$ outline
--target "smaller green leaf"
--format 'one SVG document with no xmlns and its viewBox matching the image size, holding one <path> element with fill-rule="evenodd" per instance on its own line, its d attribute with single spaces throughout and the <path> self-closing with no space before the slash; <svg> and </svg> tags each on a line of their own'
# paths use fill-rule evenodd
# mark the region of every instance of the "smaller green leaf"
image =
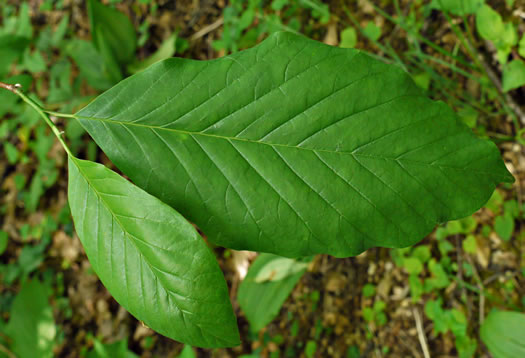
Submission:
<svg viewBox="0 0 525 358">
<path fill-rule="evenodd" d="M 519 47 L 518 52 L 519 53 L 521 57 L 525 58 L 525 34 L 524 34 L 521 39 L 519 43 Z"/>
<path fill-rule="evenodd" d="M 288 5 L 289 1 L 290 0 L 273 0 L 271 4 L 271 8 L 276 11 L 277 11 L 281 10 L 284 6 Z"/>
<path fill-rule="evenodd" d="M 485 0 L 433 0 L 431 4 L 430 3 L 430 8 L 449 12 L 455 15 L 461 16 L 475 13 L 483 4 Z"/>
<path fill-rule="evenodd" d="M 421 273 L 423 269 L 423 266 L 421 262 L 418 258 L 414 257 L 409 257 L 404 259 L 403 264 L 404 267 L 408 273 L 413 275 L 417 275 Z"/>
<path fill-rule="evenodd" d="M 367 283 L 363 288 L 363 296 L 367 298 L 374 296 L 376 292 L 375 286 L 373 284 Z"/>
<path fill-rule="evenodd" d="M 357 33 L 354 27 L 348 27 L 341 32 L 341 40 L 339 46 L 342 48 L 353 48 L 356 46 L 357 42 Z"/>
<path fill-rule="evenodd" d="M 28 39 L 24 37 L 9 34 L 7 35 L 0 35 L 0 47 L 1 51 L 0 60 L 0 78 L 5 77 L 8 73 L 12 64 L 21 56 L 29 43 Z"/>
<path fill-rule="evenodd" d="M 154 54 L 142 61 L 134 63 L 128 66 L 128 71 L 133 74 L 141 71 L 145 69 L 151 65 L 159 61 L 164 60 L 173 56 L 176 51 L 177 35 L 174 33 L 165 40 Z"/>
<path fill-rule="evenodd" d="M 17 26 L 15 34 L 17 36 L 21 36 L 30 39 L 33 37 L 33 31 L 32 27 L 31 22 L 30 8 L 28 2 L 22 2 L 21 4 L 17 21 Z"/>
<path fill-rule="evenodd" d="M 469 336 L 463 335 L 461 336 L 456 337 L 455 343 L 459 354 L 459 358 L 469 358 L 473 357 L 476 351 L 477 347 L 477 343 L 476 339 L 468 337 Z"/>
<path fill-rule="evenodd" d="M 422 73 L 412 75 L 412 78 L 416 84 L 420 87 L 425 90 L 428 90 L 430 86 L 431 80 L 430 73 L 428 72 L 420 72 Z"/>
<path fill-rule="evenodd" d="M 505 31 L 505 27 L 501 16 L 488 5 L 482 5 L 478 10 L 476 14 L 476 25 L 478 32 L 483 39 L 489 40 L 494 42 L 499 40 L 503 35 Z"/>
<path fill-rule="evenodd" d="M 40 51 L 36 50 L 31 53 L 28 48 L 24 55 L 20 69 L 25 69 L 32 73 L 39 73 L 45 71 L 47 68 L 46 63 Z"/>
<path fill-rule="evenodd" d="M 138 358 L 138 356 L 132 352 L 128 350 L 128 346 L 127 339 L 108 344 L 104 344 L 96 338 L 94 340 L 94 346 L 92 350 L 86 355 L 86 358 Z"/>
<path fill-rule="evenodd" d="M 411 256 L 417 258 L 422 262 L 420 263 L 426 263 L 431 257 L 431 252 L 429 246 L 425 245 L 421 245 L 416 247 L 412 250 Z"/>
<path fill-rule="evenodd" d="M 294 275 L 296 273 L 303 271 L 308 267 L 308 263 L 303 262 L 299 262 L 293 259 L 283 257 L 273 260 L 269 262 L 260 270 L 255 278 L 255 283 L 260 283 L 268 281 L 278 281 L 290 276 Z"/>
<path fill-rule="evenodd" d="M 11 143 L 6 141 L 5 143 L 4 141 L 4 151 L 6 155 L 7 159 L 10 164 L 14 164 L 16 163 L 19 156 L 19 153 L 16 147 Z"/>
<path fill-rule="evenodd" d="M 363 316 L 363 318 L 366 322 L 370 322 L 374 320 L 375 314 L 374 310 L 373 309 L 369 307 L 365 307 L 362 312 Z"/>
<path fill-rule="evenodd" d="M 425 285 L 427 290 L 431 290 L 435 288 L 440 289 L 447 287 L 450 283 L 447 275 L 442 265 L 435 260 L 434 258 L 429 261 L 428 267 L 431 272 L 433 276 L 425 281 Z"/>
<path fill-rule="evenodd" d="M 67 31 L 69 23 L 69 16 L 67 15 L 62 18 L 62 19 L 58 25 L 51 38 L 51 44 L 55 47 L 59 47 L 62 43 Z"/>
<path fill-rule="evenodd" d="M 520 210 L 518 204 L 516 200 L 512 199 L 504 202 L 504 212 L 509 214 L 511 217 L 516 218 L 519 216 L 520 212 Z"/>
<path fill-rule="evenodd" d="M 313 358 L 317 350 L 317 345 L 315 341 L 311 340 L 309 340 L 306 345 L 305 350 L 305 354 L 307 358 Z"/>
<path fill-rule="evenodd" d="M 191 345 L 203 347 L 221 347 L 238 345 L 239 341 L 236 321 L 229 299 L 226 283 L 214 256 L 193 226 L 172 208 L 134 185 L 119 175 L 100 164 L 69 157 L 69 188 L 68 197 L 76 230 L 94 270 L 108 290 L 121 305 L 151 328 L 168 337 Z"/>
<path fill-rule="evenodd" d="M 5 251 L 7 249 L 8 241 L 8 235 L 6 231 L 0 230 L 0 255 L 2 255 Z"/>
<path fill-rule="evenodd" d="M 525 85 L 525 62 L 521 60 L 514 60 L 506 65 L 503 72 L 503 91 L 507 92 Z"/>
<path fill-rule="evenodd" d="M 133 61 L 137 43 L 136 32 L 128 17 L 117 10 L 106 6 L 102 4 L 97 0 L 87 0 L 88 10 L 94 44 L 101 53 L 113 56 L 119 65 L 125 65 Z"/>
<path fill-rule="evenodd" d="M 496 189 L 493 193 L 488 201 L 484 206 L 491 211 L 494 215 L 498 215 L 501 211 L 501 207 L 503 203 L 503 199 L 502 195 L 500 191 Z"/>
<path fill-rule="evenodd" d="M 372 22 L 368 22 L 368 23 L 363 30 L 363 34 L 373 41 L 377 41 L 381 36 L 381 29 L 376 25 Z"/>
<path fill-rule="evenodd" d="M 46 288 L 37 280 L 33 280 L 25 283 L 13 302 L 11 313 L 11 317 L 6 327 L 6 333 L 12 340 L 12 345 L 10 348 L 18 357 L 35 357 L 44 358 L 53 356 L 53 344 L 56 332 L 52 309 L 48 301 L 48 296 Z"/>
<path fill-rule="evenodd" d="M 420 298 L 424 292 L 424 287 L 420 279 L 417 275 L 413 274 L 409 276 L 409 283 L 412 300 L 413 302 L 417 302 Z"/>
<path fill-rule="evenodd" d="M 525 314 L 516 312 L 504 311 L 491 311 L 481 326 L 480 334 L 481 338 L 495 358 L 504 358 L 525 357 Z"/>
<path fill-rule="evenodd" d="M 475 237 L 472 235 L 470 235 L 466 237 L 466 239 L 462 242 L 462 246 L 465 252 L 472 254 L 475 254 L 477 250 L 477 245 Z"/>
<path fill-rule="evenodd" d="M 110 75 L 106 68 L 103 57 L 99 54 L 93 44 L 90 42 L 78 39 L 75 39 L 68 43 L 66 48 L 66 52 L 74 61 L 77 65 L 83 78 L 85 78 L 88 84 L 95 89 L 100 90 L 104 90 L 108 89 L 116 83 L 116 82 Z"/>
<path fill-rule="evenodd" d="M 513 47 L 513 46 L 517 45 L 518 41 L 518 37 L 516 29 L 514 25 L 510 22 L 504 24 L 504 30 L 503 35 L 501 39 L 501 43 L 505 46 Z"/>
<path fill-rule="evenodd" d="M 509 213 L 505 213 L 504 215 L 496 217 L 494 224 L 494 228 L 496 232 L 501 239 L 505 241 L 509 241 L 514 231 L 514 219 Z"/>
<path fill-rule="evenodd" d="M 181 352 L 178 357 L 179 358 L 196 358 L 196 355 L 192 347 L 187 345 L 186 345 Z"/>
<path fill-rule="evenodd" d="M 434 332 L 437 334 L 442 333 L 446 333 L 448 330 L 448 320 L 444 319 L 446 318 L 445 312 L 442 308 L 442 303 L 441 298 L 437 300 L 430 300 L 425 303 L 424 310 L 425 314 L 434 322 Z"/>
<path fill-rule="evenodd" d="M 240 285 L 238 293 L 238 301 L 240 306 L 250 323 L 250 327 L 253 332 L 257 332 L 273 320 L 278 313 L 282 305 L 306 270 L 306 266 L 304 264 L 301 270 L 296 271 L 292 274 L 285 277 L 277 281 L 271 281 L 257 282 L 256 279 L 263 270 L 274 261 L 282 261 L 282 257 L 270 254 L 260 254 L 253 263 L 248 271 L 247 275 Z"/>
</svg>

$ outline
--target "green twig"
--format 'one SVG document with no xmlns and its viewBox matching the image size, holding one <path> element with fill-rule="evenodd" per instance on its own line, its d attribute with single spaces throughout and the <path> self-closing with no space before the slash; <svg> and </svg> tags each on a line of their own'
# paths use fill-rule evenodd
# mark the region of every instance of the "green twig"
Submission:
<svg viewBox="0 0 525 358">
<path fill-rule="evenodd" d="M 74 156 L 62 137 L 62 134 L 56 126 L 41 107 L 33 100 L 27 96 L 20 90 L 22 86 L 18 85 L 13 85 L 0 82 L 0 87 L 10 91 L 15 94 L 19 96 L 25 102 L 35 109 L 38 113 L 44 120 L 48 124 L 52 131 L 55 135 L 66 152 L 70 157 Z"/>
</svg>

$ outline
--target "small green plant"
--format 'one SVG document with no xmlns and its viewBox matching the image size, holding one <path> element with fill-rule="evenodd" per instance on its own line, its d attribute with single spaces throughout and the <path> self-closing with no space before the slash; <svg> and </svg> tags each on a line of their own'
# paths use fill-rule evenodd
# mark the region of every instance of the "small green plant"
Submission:
<svg viewBox="0 0 525 358">
<path fill-rule="evenodd" d="M 502 358 L 519 357 L 525 355 L 525 314 L 518 312 L 492 310 L 489 314 L 481 326 L 481 338 L 487 346 L 495 358 Z"/>
<path fill-rule="evenodd" d="M 493 143 L 476 138 L 445 104 L 430 101 L 404 72 L 356 50 L 331 47 L 290 33 L 276 33 L 254 48 L 212 62 L 171 59 L 157 63 L 116 85 L 74 115 L 46 111 L 14 85 L 0 84 L 27 102 L 48 124 L 67 153 L 69 164 L 69 201 L 76 228 L 94 270 L 118 302 L 148 326 L 169 337 L 198 347 L 236 346 L 240 341 L 224 278 L 211 252 L 187 218 L 198 225 L 213 243 L 230 248 L 267 252 L 290 257 L 327 253 L 340 257 L 354 256 L 373 246 L 402 247 L 414 244 L 431 231 L 437 223 L 470 215 L 487 201 L 498 183 L 513 181 Z M 49 115 L 78 120 L 108 156 L 136 185 L 102 165 L 75 157 Z M 442 280 L 440 264 L 430 259 L 429 268 L 439 286 Z M 384 324 L 383 307 L 377 300 L 372 311 L 378 324 Z M 260 275 L 269 280 L 272 270 Z"/>
</svg>

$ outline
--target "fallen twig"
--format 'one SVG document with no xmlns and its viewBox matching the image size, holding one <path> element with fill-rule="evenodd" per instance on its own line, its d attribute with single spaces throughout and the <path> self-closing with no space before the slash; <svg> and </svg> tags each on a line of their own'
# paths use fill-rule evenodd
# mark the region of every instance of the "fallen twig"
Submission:
<svg viewBox="0 0 525 358">
<path fill-rule="evenodd" d="M 417 308 L 414 307 L 412 311 L 413 311 L 414 318 L 416 323 L 416 326 L 418 334 L 419 341 L 425 358 L 430 358 L 430 355 L 427 343 L 426 336 L 423 329 L 422 320 L 419 312 Z"/>
<path fill-rule="evenodd" d="M 191 36 L 190 40 L 193 41 L 197 40 L 202 37 L 218 28 L 223 25 L 224 21 L 223 17 L 220 17 L 220 18 L 211 24 L 206 26 Z"/>
</svg>

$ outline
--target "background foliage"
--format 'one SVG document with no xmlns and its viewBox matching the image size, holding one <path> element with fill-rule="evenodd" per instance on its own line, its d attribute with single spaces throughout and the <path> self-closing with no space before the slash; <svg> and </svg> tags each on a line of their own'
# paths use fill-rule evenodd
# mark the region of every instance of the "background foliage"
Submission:
<svg viewBox="0 0 525 358">
<path fill-rule="evenodd" d="M 7 91 L 0 92 L 1 185 L 0 206 L 0 292 L 0 356 L 41 357 L 198 356 L 304 357 L 425 356 L 425 348 L 433 355 L 465 356 L 488 356 L 494 341 L 489 335 L 499 327 L 492 309 L 525 312 L 525 236 L 523 232 L 523 136 L 525 92 L 525 1 L 441 0 L 424 1 L 382 0 L 336 1 L 299 0 L 163 1 L 105 1 L 106 8 L 94 1 L 82 2 L 65 0 L 23 1 L 0 0 L 0 80 L 21 84 L 44 101 L 49 109 L 72 113 L 124 77 L 137 72 L 156 61 L 173 55 L 198 59 L 211 59 L 252 46 L 276 30 L 294 31 L 335 46 L 364 49 L 410 73 L 417 84 L 433 98 L 445 100 L 477 134 L 497 142 L 516 183 L 499 187 L 485 207 L 471 217 L 441 225 L 418 246 L 399 250 L 373 249 L 355 258 L 341 259 L 320 255 L 304 262 L 287 261 L 262 255 L 257 258 L 250 273 L 244 275 L 255 254 L 214 249 L 229 282 L 244 345 L 228 350 L 194 350 L 162 337 L 136 321 L 115 303 L 95 276 L 74 232 L 66 199 L 67 160 L 60 147 L 34 113 Z M 72 149 L 81 157 L 111 165 L 75 120 L 58 120 Z M 273 297 L 257 300 L 248 297 L 277 290 Z M 517 326 L 524 320 L 511 318 Z"/>
</svg>

